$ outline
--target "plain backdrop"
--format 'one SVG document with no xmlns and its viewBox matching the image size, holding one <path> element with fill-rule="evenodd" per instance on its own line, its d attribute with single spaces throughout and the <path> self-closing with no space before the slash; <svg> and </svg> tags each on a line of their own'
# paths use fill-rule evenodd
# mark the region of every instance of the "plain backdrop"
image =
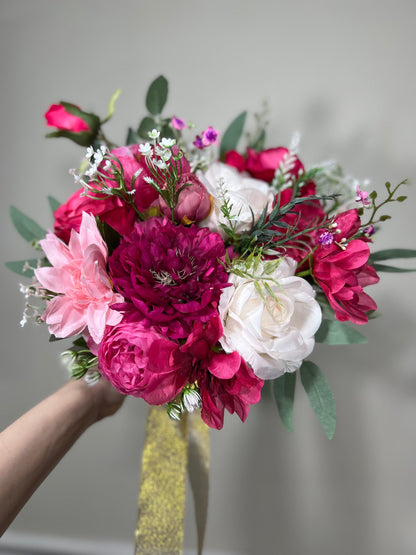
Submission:
<svg viewBox="0 0 416 555">
<path fill-rule="evenodd" d="M 145 113 L 144 98 L 148 85 L 158 74 L 165 74 L 170 86 L 166 112 L 195 122 L 199 131 L 209 125 L 222 130 L 243 108 L 255 113 L 267 99 L 271 111 L 267 146 L 287 145 L 296 130 L 302 134 L 300 157 L 306 165 L 337 158 L 347 174 L 369 179 L 381 194 L 386 180 L 396 182 L 409 177 L 407 203 L 387 208 L 393 217 L 376 236 L 376 248 L 415 248 L 415 152 L 416 42 L 415 35 L 416 3 L 412 0 L 294 0 L 290 2 L 232 0 L 120 1 L 0 0 L 0 15 L 1 305 L 0 427 L 4 427 L 68 379 L 57 358 L 62 345 L 50 345 L 46 327 L 19 327 L 24 301 L 18 286 L 20 278 L 7 270 L 2 262 L 32 257 L 31 249 L 15 232 L 9 220 L 9 205 L 16 205 L 47 228 L 53 224 L 46 195 L 65 201 L 75 188 L 67 169 L 77 165 L 84 151 L 65 139 L 45 139 L 46 128 L 43 115 L 50 104 L 65 99 L 104 117 L 112 92 L 122 87 L 114 118 L 105 128 L 114 142 L 123 144 L 128 126 L 136 126 Z M 380 283 L 370 290 L 382 314 L 361 330 L 368 338 L 367 346 L 317 347 L 311 358 L 323 369 L 334 392 L 339 417 L 335 440 L 327 441 L 301 387 L 297 391 L 294 434 L 284 431 L 271 397 L 253 407 L 245 424 L 228 415 L 222 432 L 212 431 L 210 502 L 206 541 L 207 549 L 245 554 L 320 555 L 409 555 L 416 552 L 416 463 L 415 274 L 382 274 Z M 12 533 L 134 543 L 141 450 L 143 445 L 147 405 L 141 400 L 129 398 L 117 415 L 90 428 L 25 507 L 10 529 Z M 188 499 L 184 547 L 196 548 L 192 501 Z"/>
</svg>

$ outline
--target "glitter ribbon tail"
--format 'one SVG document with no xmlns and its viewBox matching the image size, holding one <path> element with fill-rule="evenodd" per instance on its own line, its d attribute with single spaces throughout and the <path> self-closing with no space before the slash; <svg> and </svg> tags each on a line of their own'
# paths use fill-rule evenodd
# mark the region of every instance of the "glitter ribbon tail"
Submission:
<svg viewBox="0 0 416 555">
<path fill-rule="evenodd" d="M 184 520 L 188 442 L 187 431 L 187 414 L 178 423 L 169 419 L 164 408 L 157 406 L 150 406 L 148 415 L 145 444 L 143 451 L 137 527 L 136 530 L 135 555 L 181 555 L 184 530 Z"/>
</svg>

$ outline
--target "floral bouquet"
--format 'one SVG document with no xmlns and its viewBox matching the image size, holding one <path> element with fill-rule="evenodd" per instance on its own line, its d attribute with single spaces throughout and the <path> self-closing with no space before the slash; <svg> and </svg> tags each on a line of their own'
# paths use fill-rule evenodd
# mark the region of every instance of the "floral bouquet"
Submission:
<svg viewBox="0 0 416 555">
<path fill-rule="evenodd" d="M 298 157 L 298 141 L 295 137 L 290 147 L 265 148 L 266 113 L 257 114 L 244 151 L 236 151 L 245 127 L 246 113 L 239 114 L 222 135 L 212 126 L 197 134 L 193 125 L 175 116 L 162 116 L 168 93 L 167 80 L 161 75 L 149 87 L 146 98 L 147 113 L 137 129 L 130 128 L 124 146 L 113 145 L 103 133 L 103 125 L 113 114 L 118 91 L 111 100 L 107 117 L 103 119 L 66 102 L 51 106 L 46 114 L 47 124 L 57 129 L 47 136 L 68 138 L 87 149 L 85 157 L 77 170 L 71 170 L 77 189 L 63 205 L 49 197 L 54 216 L 53 230 L 47 232 L 14 206 L 10 212 L 17 231 L 41 253 L 31 261 L 8 263 L 9 268 L 33 280 L 21 288 L 28 298 L 22 324 L 30 317 L 47 324 L 52 340 L 71 338 L 73 342 L 63 354 L 73 378 L 106 379 L 121 393 L 143 398 L 151 407 L 143 457 L 136 553 L 180 553 L 183 532 L 184 474 L 189 470 L 195 500 L 201 553 L 206 517 L 208 475 L 208 428 L 222 429 L 225 410 L 246 420 L 250 406 L 260 401 L 265 381 L 270 379 L 280 418 L 290 431 L 293 427 L 293 407 L 297 372 L 328 438 L 334 436 L 336 416 L 334 399 L 325 376 L 309 358 L 316 342 L 338 344 L 366 342 L 362 334 L 348 323 L 364 325 L 378 308 L 365 289 L 379 281 L 378 271 L 401 271 L 383 263 L 388 258 L 416 257 L 416 251 L 400 249 L 370 252 L 378 226 L 390 217 L 380 211 L 389 202 L 406 200 L 396 192 L 405 182 L 393 186 L 386 182 L 386 197 L 380 202 L 376 192 L 365 192 L 366 184 L 345 176 L 338 165 L 330 162 L 306 169 Z M 41 300 L 46 306 L 34 306 L 30 296 Z"/>
</svg>

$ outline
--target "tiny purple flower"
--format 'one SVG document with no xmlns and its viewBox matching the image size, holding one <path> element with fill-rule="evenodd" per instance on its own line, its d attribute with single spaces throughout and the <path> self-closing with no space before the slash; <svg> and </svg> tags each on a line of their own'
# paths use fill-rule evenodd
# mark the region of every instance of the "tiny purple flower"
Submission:
<svg viewBox="0 0 416 555">
<path fill-rule="evenodd" d="M 375 228 L 373 225 L 369 225 L 363 229 L 363 235 L 365 235 L 367 237 L 371 237 L 375 232 Z"/>
<path fill-rule="evenodd" d="M 204 131 L 202 135 L 204 144 L 207 146 L 211 144 L 215 144 L 217 141 L 219 133 L 219 131 L 215 130 L 214 130 L 212 126 L 210 126 Z"/>
<path fill-rule="evenodd" d="M 187 126 L 186 122 L 183 120 L 174 116 L 171 120 L 171 125 L 174 129 L 181 130 L 185 129 Z"/>
<path fill-rule="evenodd" d="M 202 149 L 207 145 L 205 145 L 202 137 L 198 135 L 197 135 L 194 142 L 193 141 L 194 147 L 195 145 L 198 149 Z"/>
<path fill-rule="evenodd" d="M 320 245 L 324 246 L 328 246 L 333 243 L 334 239 L 333 233 L 331 231 L 327 230 L 322 230 L 318 237 L 317 241 Z"/>
</svg>

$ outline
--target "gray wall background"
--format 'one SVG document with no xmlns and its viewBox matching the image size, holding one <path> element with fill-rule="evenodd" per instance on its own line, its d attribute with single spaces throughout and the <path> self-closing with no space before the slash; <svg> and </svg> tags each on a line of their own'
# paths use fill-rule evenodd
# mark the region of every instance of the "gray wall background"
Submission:
<svg viewBox="0 0 416 555">
<path fill-rule="evenodd" d="M 4 427 L 67 380 L 56 355 L 61 348 L 47 344 L 47 329 L 19 326 L 24 301 L 18 289 L 19 278 L 4 268 L 3 262 L 31 256 L 30 249 L 12 228 L 7 211 L 12 203 L 47 227 L 52 224 L 46 197 L 49 193 L 64 201 L 74 189 L 66 169 L 76 166 L 82 151 L 67 140 L 47 140 L 43 114 L 51 103 L 65 99 L 104 116 L 110 96 L 119 87 L 123 88 L 114 119 L 107 125 L 108 136 L 122 144 L 127 126 L 137 124 L 144 111 L 144 94 L 151 80 L 162 72 L 170 81 L 170 99 L 166 110 L 196 122 L 198 129 L 208 125 L 223 129 L 241 109 L 257 110 L 264 98 L 270 101 L 269 147 L 289 143 L 293 131 L 302 132 L 301 157 L 306 165 L 335 157 L 351 175 L 369 178 L 380 192 L 385 181 L 415 180 L 416 4 L 411 0 L 292 1 L 286 2 L 229 0 L 121 1 L 2 0 L 0 4 L 1 148 L 1 354 L 0 427 Z M 334 441 L 326 440 L 301 388 L 297 393 L 294 435 L 284 431 L 270 399 L 253 408 L 244 426 L 236 417 L 227 417 L 223 431 L 212 433 L 211 497 L 206 542 L 208 549 L 248 554 L 371 555 L 406 555 L 416 552 L 416 482 L 413 475 L 416 461 L 415 274 L 383 274 L 381 282 L 371 290 L 383 315 L 364 328 L 369 345 L 317 348 L 312 359 L 323 369 L 335 394 L 339 421 Z M 133 542 L 140 463 L 147 408 L 143 401 L 130 398 L 115 417 L 90 428 L 18 516 L 11 532 Z M 388 210 L 393 217 L 376 238 L 376 248 L 415 247 L 415 185 L 407 187 L 408 202 Z M 188 500 L 185 547 L 195 547 L 192 499 Z"/>
</svg>

